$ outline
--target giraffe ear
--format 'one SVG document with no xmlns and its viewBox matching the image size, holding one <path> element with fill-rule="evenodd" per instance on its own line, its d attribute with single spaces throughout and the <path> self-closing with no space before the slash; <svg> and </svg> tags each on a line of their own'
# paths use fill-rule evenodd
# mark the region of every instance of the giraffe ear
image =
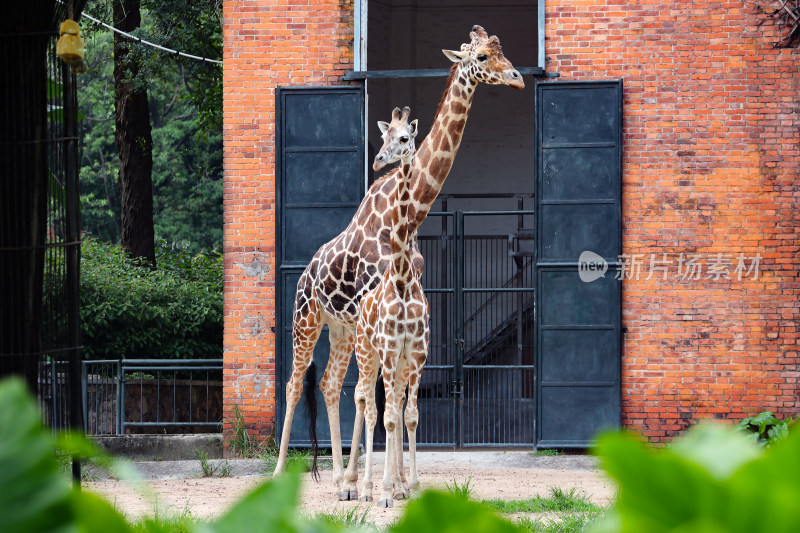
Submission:
<svg viewBox="0 0 800 533">
<path fill-rule="evenodd" d="M 446 57 L 455 63 L 463 61 L 468 57 L 469 53 L 465 51 L 443 50 L 442 51 Z"/>
<path fill-rule="evenodd" d="M 411 128 L 412 134 L 412 138 L 417 136 L 418 130 L 418 119 L 415 119 L 409 124 Z"/>
<path fill-rule="evenodd" d="M 380 130 L 382 134 L 385 134 L 388 129 L 389 129 L 390 125 L 390 124 L 384 121 L 378 121 L 377 123 Z"/>
</svg>

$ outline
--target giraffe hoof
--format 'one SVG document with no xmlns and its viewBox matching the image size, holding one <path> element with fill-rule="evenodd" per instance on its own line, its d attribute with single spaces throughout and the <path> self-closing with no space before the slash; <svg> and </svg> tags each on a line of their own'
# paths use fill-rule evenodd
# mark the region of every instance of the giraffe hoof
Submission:
<svg viewBox="0 0 800 533">
<path fill-rule="evenodd" d="M 364 502 L 370 502 L 373 500 L 371 496 L 365 495 L 360 498 L 359 497 L 359 501 Z"/>
<path fill-rule="evenodd" d="M 354 501 L 358 499 L 358 494 L 356 490 L 344 490 L 339 493 L 339 501 Z"/>
<path fill-rule="evenodd" d="M 387 499 L 382 499 L 378 501 L 378 507 L 381 508 L 389 508 L 393 507 L 393 500 L 390 498 L 385 498 Z"/>
</svg>

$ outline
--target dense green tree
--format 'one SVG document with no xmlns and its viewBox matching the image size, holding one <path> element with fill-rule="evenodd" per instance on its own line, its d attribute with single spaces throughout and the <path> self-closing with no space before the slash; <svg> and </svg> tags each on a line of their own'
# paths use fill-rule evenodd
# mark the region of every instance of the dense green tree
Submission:
<svg viewBox="0 0 800 533">
<path fill-rule="evenodd" d="M 133 42 L 129 53 L 141 61 L 140 72 L 132 81 L 135 86 L 147 88 L 149 117 L 152 128 L 154 231 L 156 240 L 166 242 L 172 247 L 193 252 L 221 249 L 222 223 L 221 65 L 176 56 Z M 81 77 L 80 102 L 83 149 L 81 171 L 83 227 L 91 234 L 103 240 L 120 242 L 120 196 L 116 178 L 119 170 L 119 160 L 114 140 L 114 110 L 113 49 L 111 32 L 84 19 L 82 23 L 86 29 L 89 73 Z M 221 59 L 221 34 L 218 2 L 198 2 L 142 0 L 142 25 L 132 33 L 142 38 L 199 56 Z M 111 22 L 111 3 L 95 2 L 88 11 L 98 18 Z"/>
</svg>

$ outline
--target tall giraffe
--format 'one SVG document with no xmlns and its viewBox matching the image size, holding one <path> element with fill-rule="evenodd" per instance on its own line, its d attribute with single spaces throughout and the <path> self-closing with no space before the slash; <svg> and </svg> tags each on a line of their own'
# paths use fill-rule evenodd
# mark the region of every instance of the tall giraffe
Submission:
<svg viewBox="0 0 800 533">
<path fill-rule="evenodd" d="M 359 379 L 355 394 L 356 408 L 353 442 L 360 441 L 362 421 L 366 421 L 366 463 L 362 494 L 362 501 L 372 501 L 372 458 L 374 429 L 377 418 L 375 388 L 379 367 L 383 373 L 386 402 L 384 421 L 387 436 L 383 483 L 379 507 L 392 507 L 394 496 L 400 498 L 407 496 L 402 477 L 402 427 L 400 423 L 403 393 L 408 385 L 408 403 L 405 414 L 412 468 L 412 489 L 418 486 L 415 458 L 415 434 L 418 420 L 417 395 L 421 373 L 427 357 L 429 340 L 429 307 L 420 282 L 413 272 L 412 253 L 408 230 L 411 196 L 408 183 L 414 154 L 414 139 L 417 133 L 417 121 L 408 122 L 410 108 L 394 109 L 392 123 L 378 122 L 384 142 L 373 167 L 376 171 L 386 164 L 400 160 L 390 234 L 391 244 L 391 259 L 379 284 L 362 297 L 356 331 L 356 354 L 359 371 Z M 342 487 L 353 500 L 356 496 L 358 449 L 354 445 Z"/>
<path fill-rule="evenodd" d="M 349 499 L 349 491 L 342 491 L 343 474 L 339 410 L 340 391 L 355 343 L 355 329 L 361 297 L 379 282 L 391 256 L 390 238 L 392 211 L 398 171 L 394 169 L 372 185 L 347 228 L 318 250 L 298 280 L 293 318 L 293 370 L 286 387 L 286 410 L 275 474 L 280 474 L 285 468 L 293 416 L 302 393 L 304 375 L 313 361 L 313 351 L 323 326 L 328 324 L 330 348 L 329 360 L 320 384 L 328 415 L 333 455 L 333 481 L 340 489 L 340 498 Z M 489 37 L 483 28 L 476 25 L 470 34 L 471 42 L 462 45 L 460 51 L 442 50 L 454 64 L 430 132 L 421 145 L 412 165 L 409 180 L 412 202 L 409 208 L 408 235 L 414 235 L 418 226 L 425 218 L 443 185 L 459 148 L 475 91 L 479 83 L 510 86 L 519 90 L 525 88 L 522 78 L 503 54 L 499 39 L 495 36 Z M 414 245 L 413 259 L 417 275 L 421 274 L 423 259 Z"/>
</svg>

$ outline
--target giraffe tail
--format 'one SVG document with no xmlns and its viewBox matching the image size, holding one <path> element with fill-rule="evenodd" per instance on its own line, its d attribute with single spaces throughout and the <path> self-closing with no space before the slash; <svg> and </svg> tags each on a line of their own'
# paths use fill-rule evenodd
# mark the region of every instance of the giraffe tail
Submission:
<svg viewBox="0 0 800 533">
<path fill-rule="evenodd" d="M 381 373 L 376 381 L 376 388 L 375 393 L 377 416 L 377 425 L 381 434 L 386 438 L 385 426 L 384 428 L 383 420 L 385 409 L 385 392 L 382 373 Z"/>
<path fill-rule="evenodd" d="M 316 363 L 312 360 L 306 372 L 306 382 L 304 386 L 306 404 L 306 408 L 309 424 L 308 431 L 312 452 L 312 458 L 311 474 L 314 481 L 318 482 L 320 478 L 318 468 L 318 444 L 316 427 L 317 413 L 317 402 L 316 391 L 317 387 L 316 368 Z"/>
</svg>

